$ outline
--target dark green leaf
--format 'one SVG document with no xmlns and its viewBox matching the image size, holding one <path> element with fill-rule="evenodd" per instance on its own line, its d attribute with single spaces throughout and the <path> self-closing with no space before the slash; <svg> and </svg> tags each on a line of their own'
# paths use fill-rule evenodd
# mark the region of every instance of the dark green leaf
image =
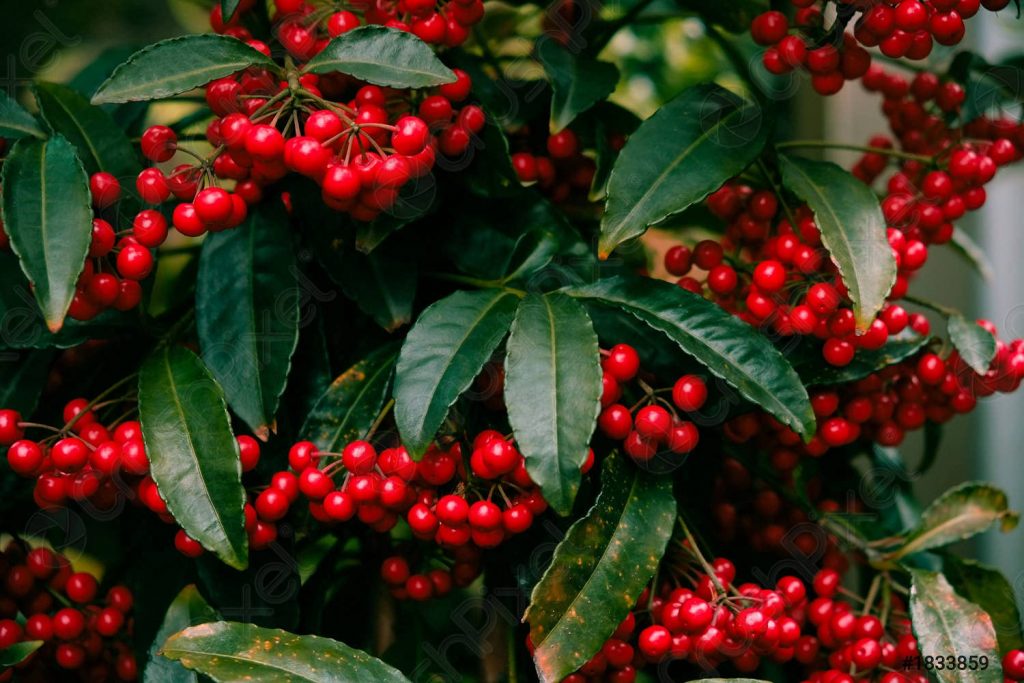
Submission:
<svg viewBox="0 0 1024 683">
<path fill-rule="evenodd" d="M 1008 507 L 1007 496 L 1003 491 L 987 484 L 975 482 L 966 482 L 944 492 L 925 509 L 916 528 L 909 533 L 905 544 L 892 554 L 897 559 L 919 552 L 945 546 L 971 537 L 986 531 L 998 522 L 1002 531 L 1007 532 L 1015 528 L 1019 520 L 1019 515 Z"/>
<path fill-rule="evenodd" d="M 220 0 L 220 4 L 223 22 L 228 22 L 232 20 L 242 0 Z"/>
<path fill-rule="evenodd" d="M 11 667 L 23 661 L 42 646 L 45 642 L 36 640 L 38 641 L 23 641 L 6 648 L 0 650 L 0 668 Z"/>
<path fill-rule="evenodd" d="M 176 633 L 191 626 L 218 620 L 219 615 L 205 600 L 194 585 L 189 585 L 183 589 L 169 606 L 163 621 L 149 650 L 149 659 L 144 671 L 143 683 L 195 683 L 198 679 L 197 675 L 180 664 L 156 654 L 167 639 Z"/>
<path fill-rule="evenodd" d="M 962 315 L 954 314 L 947 318 L 947 331 L 951 342 L 959 353 L 964 362 L 980 375 L 984 375 L 988 371 L 996 352 L 996 341 L 993 334 L 975 322 L 968 321 Z"/>
<path fill-rule="evenodd" d="M 974 604 L 958 596 L 942 574 L 911 568 L 912 583 L 910 597 L 910 611 L 913 628 L 922 656 L 946 659 L 951 656 L 964 658 L 988 656 L 989 667 L 982 669 L 935 668 L 930 672 L 939 683 L 1003 683 L 997 647 L 997 640 L 991 617 Z"/>
<path fill-rule="evenodd" d="M 156 351 L 142 366 L 139 376 L 139 412 L 146 448 L 151 464 L 151 474 L 170 512 L 186 532 L 230 566 L 243 570 L 248 564 L 248 544 L 244 526 L 245 492 L 241 483 L 241 464 L 222 390 L 198 357 L 187 349 L 168 346 Z"/>
<path fill-rule="evenodd" d="M 898 535 L 913 527 L 921 517 L 921 505 L 913 495 L 912 478 L 899 451 L 894 448 L 889 448 L 874 444 L 871 449 L 872 466 L 863 479 L 866 504 L 878 508 L 878 515 L 859 515 L 851 512 L 851 517 L 861 517 L 865 523 L 863 530 L 869 534 L 872 539 Z"/>
<path fill-rule="evenodd" d="M 22 270 L 34 287 L 35 298 L 51 332 L 57 332 L 62 327 L 91 243 L 92 215 L 88 177 L 71 144 L 62 136 L 56 135 L 46 141 L 24 139 L 16 143 L 3 165 L 3 221 L 13 249 L 19 258 Z"/>
<path fill-rule="evenodd" d="M 994 280 L 994 269 L 989 259 L 980 246 L 970 236 L 965 230 L 957 228 L 954 232 L 951 240 L 946 244 L 963 259 L 985 280 L 990 281 Z"/>
<path fill-rule="evenodd" d="M 518 308 L 507 345 L 505 399 L 518 447 L 525 457 L 526 468 L 554 510 L 564 516 L 570 514 L 581 479 L 580 468 L 587 459 L 589 443 L 600 408 L 602 377 L 598 340 L 586 311 L 570 297 L 556 292 L 545 295 L 528 294 Z"/>
<path fill-rule="evenodd" d="M 355 301 L 363 312 L 369 315 L 387 331 L 392 332 L 410 322 L 417 284 L 417 262 L 413 255 L 392 240 L 382 245 L 369 254 L 359 252 L 352 248 L 344 248 L 339 256 L 339 269 L 328 268 L 329 275 L 340 285 L 347 296 Z"/>
<path fill-rule="evenodd" d="M 731 31 L 739 33 L 748 30 L 752 20 L 758 15 L 769 10 L 770 6 L 768 0 L 730 0 L 726 2 L 715 0 L 676 0 L 681 7 L 698 12 L 702 18 L 719 25 Z"/>
<path fill-rule="evenodd" d="M 7 94 L 6 90 L 0 90 L 0 136 L 12 140 L 28 136 L 40 138 L 46 138 L 45 133 L 31 114 L 20 106 L 14 99 Z"/>
<path fill-rule="evenodd" d="M 72 88 L 54 83 L 41 82 L 36 85 L 36 97 L 41 114 L 51 130 L 64 136 L 76 147 L 79 157 L 90 174 L 105 170 L 120 179 L 131 179 L 141 169 L 131 144 L 124 132 L 107 112 L 89 103 L 87 99 Z"/>
<path fill-rule="evenodd" d="M 1005 656 L 1008 651 L 1016 649 L 1024 649 L 1024 638 L 1021 631 L 1021 621 L 1014 589 L 1006 578 L 999 570 L 970 559 L 962 559 L 948 554 L 943 560 L 943 573 L 956 592 L 982 609 L 991 617 L 999 645 L 1000 654 Z"/>
<path fill-rule="evenodd" d="M 524 618 L 530 625 L 530 638 L 535 647 L 534 658 L 539 676 L 544 683 L 559 681 L 589 660 L 602 646 L 625 617 L 654 573 L 670 538 L 676 517 L 676 502 L 673 496 L 671 478 L 651 475 L 635 468 L 622 456 L 611 454 L 603 463 L 601 492 L 588 514 L 573 524 L 555 550 L 552 563 L 533 590 Z"/>
<path fill-rule="evenodd" d="M 302 438 L 314 442 L 322 452 L 339 452 L 348 442 L 365 437 L 384 405 L 391 376 L 397 356 L 397 345 L 389 344 L 348 369 L 333 382 L 317 403 L 301 430 Z"/>
<path fill-rule="evenodd" d="M 34 412 L 42 392 L 46 385 L 55 353 L 49 350 L 9 351 L 0 349 L 0 406 L 20 412 L 23 417 L 28 417 Z"/>
<path fill-rule="evenodd" d="M 307 63 L 303 70 L 308 73 L 322 73 L 341 72 L 371 83 L 399 88 L 419 88 L 455 82 L 455 74 L 442 63 L 431 48 L 416 36 L 408 32 L 382 26 L 370 25 L 355 29 L 335 38 L 316 56 Z"/>
<path fill-rule="evenodd" d="M 615 90 L 619 77 L 618 69 L 612 64 L 581 55 L 571 53 L 553 39 L 545 37 L 537 42 L 537 55 L 551 83 L 553 94 L 551 106 L 551 130 L 556 133 L 568 126 L 577 116 L 608 96 Z"/>
<path fill-rule="evenodd" d="M 213 80 L 231 75 L 250 66 L 262 67 L 277 71 L 278 67 L 271 59 L 238 39 L 222 35 L 207 34 L 184 36 L 165 40 L 142 49 L 118 67 L 100 87 L 92 99 L 93 104 L 114 103 L 159 99 L 182 93 L 205 85 Z"/>
<path fill-rule="evenodd" d="M 937 459 L 942 440 L 944 426 L 942 424 L 929 421 L 924 424 L 924 441 L 923 456 L 920 464 L 917 469 L 916 474 L 918 476 L 922 475 L 929 471 Z"/>
<path fill-rule="evenodd" d="M 641 278 L 614 277 L 568 292 L 574 296 L 621 308 L 669 337 L 710 371 L 736 388 L 746 398 L 759 405 L 799 433 L 809 435 L 814 433 L 814 416 L 806 390 L 797 374 L 780 352 L 758 331 L 704 298 L 669 283 Z"/>
<path fill-rule="evenodd" d="M 837 267 L 849 292 L 859 329 L 866 329 L 883 305 L 895 281 L 897 268 L 887 237 L 886 224 L 877 198 L 869 187 L 836 164 L 781 154 L 780 163 L 784 186 L 806 202 L 814 212 L 823 243 Z"/>
<path fill-rule="evenodd" d="M 470 385 L 491 357 L 508 331 L 518 300 L 517 296 L 501 290 L 486 290 L 473 292 L 457 292 L 427 308 L 420 316 L 404 342 L 397 365 L 395 384 L 395 418 L 405 446 L 415 455 L 423 453 L 432 441 L 453 403 Z"/>
<path fill-rule="evenodd" d="M 409 683 L 407 679 L 398 671 L 361 651 L 353 649 L 335 640 L 312 635 L 302 636 L 279 630 L 232 622 L 214 622 L 189 628 L 169 638 L 162 648 L 163 656 L 176 660 L 186 667 L 207 674 L 220 683 L 231 683 L 256 680 L 263 681 L 330 683 Z"/>
<path fill-rule="evenodd" d="M 276 429 L 275 419 L 280 398 L 285 389 L 293 355 L 298 343 L 300 316 L 299 308 L 298 269 L 284 211 L 257 207 L 241 227 L 208 235 L 202 248 L 196 294 L 196 320 L 203 360 L 223 388 L 229 405 L 262 439 Z"/>
<path fill-rule="evenodd" d="M 823 360 L 817 342 L 805 353 L 795 352 L 787 356 L 802 379 L 807 386 L 844 384 L 862 379 L 881 369 L 901 362 L 914 355 L 928 343 L 928 337 L 914 334 L 895 338 L 887 342 L 882 348 L 875 350 L 863 350 L 859 349 L 853 361 L 846 366 L 837 368 L 826 364 Z"/>
<path fill-rule="evenodd" d="M 611 172 L 608 184 L 608 202 L 601 226 L 600 255 L 604 259 L 621 243 L 643 233 L 650 226 L 698 202 L 743 170 L 761 154 L 769 132 L 759 109 L 717 85 L 707 84 L 689 89 L 662 107 L 630 137 Z"/>
</svg>

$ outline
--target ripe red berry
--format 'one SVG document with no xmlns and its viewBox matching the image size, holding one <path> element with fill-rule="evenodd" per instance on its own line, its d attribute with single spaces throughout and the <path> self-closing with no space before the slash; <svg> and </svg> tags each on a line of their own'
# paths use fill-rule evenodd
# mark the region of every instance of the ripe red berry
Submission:
<svg viewBox="0 0 1024 683">
<path fill-rule="evenodd" d="M 660 406 L 652 405 L 640 409 L 634 419 L 634 429 L 645 438 L 660 441 L 667 441 L 672 424 L 672 419 L 668 412 Z"/>
<path fill-rule="evenodd" d="M 751 35 L 758 44 L 766 46 L 776 44 L 785 37 L 789 29 L 789 25 L 785 15 L 777 11 L 769 11 L 756 16 L 751 25 Z"/>
<path fill-rule="evenodd" d="M 90 190 L 94 206 L 101 209 L 106 208 L 117 202 L 120 197 L 121 191 L 120 184 L 116 177 L 106 172 L 100 172 L 93 174 L 90 178 Z"/>
<path fill-rule="evenodd" d="M 154 264 L 153 257 L 149 249 L 133 240 L 129 242 L 123 242 L 121 250 L 118 254 L 116 262 L 118 271 L 124 278 L 137 281 L 145 279 L 151 273 Z"/>
<path fill-rule="evenodd" d="M 95 598 L 98 589 L 98 585 L 95 577 L 90 574 L 83 572 L 77 572 L 68 577 L 67 581 L 64 587 L 64 591 L 71 601 L 82 604 L 92 602 Z"/>
<path fill-rule="evenodd" d="M 694 412 L 700 410 L 706 402 L 708 394 L 706 385 L 703 379 L 694 375 L 685 375 L 677 380 L 673 388 L 672 396 L 673 402 L 679 409 L 688 412 Z"/>
<path fill-rule="evenodd" d="M 239 447 L 240 459 L 243 472 L 248 472 L 254 469 L 258 464 L 260 457 L 260 447 L 258 441 L 250 436 L 242 435 L 235 438 Z"/>
<path fill-rule="evenodd" d="M 274 488 L 267 488 L 257 496 L 254 506 L 258 515 L 262 520 L 270 522 L 276 521 L 281 519 L 287 515 L 291 502 L 286 494 L 279 490 Z"/>
<path fill-rule="evenodd" d="M 144 133 L 141 139 L 141 147 L 143 155 L 148 159 L 155 162 L 165 162 L 173 157 L 177 148 L 177 137 L 173 130 L 165 126 L 157 125 L 148 128 Z"/>
<path fill-rule="evenodd" d="M 640 363 L 638 354 L 633 347 L 625 344 L 618 344 L 611 349 L 608 356 L 604 359 L 603 364 L 605 370 L 620 382 L 627 382 L 633 379 L 638 371 Z"/>
</svg>

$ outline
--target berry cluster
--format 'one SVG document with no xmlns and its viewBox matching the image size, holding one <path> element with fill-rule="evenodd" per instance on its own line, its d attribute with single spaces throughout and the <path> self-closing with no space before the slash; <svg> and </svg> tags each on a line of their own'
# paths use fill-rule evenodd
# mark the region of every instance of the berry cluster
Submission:
<svg viewBox="0 0 1024 683">
<path fill-rule="evenodd" d="M 770 454 L 772 464 L 780 471 L 790 472 L 799 461 L 800 454 L 819 458 L 833 448 L 839 448 L 860 439 L 869 439 L 886 446 L 898 446 L 908 431 L 920 429 L 928 421 L 944 424 L 955 415 L 969 412 L 975 408 L 978 398 L 998 392 L 1008 393 L 1016 390 L 1024 379 L 1024 339 L 1009 343 L 997 341 L 997 352 L 987 373 L 980 375 L 970 368 L 954 350 L 946 359 L 933 352 L 925 352 L 899 364 L 888 367 L 852 384 L 812 392 L 811 399 L 818 422 L 818 432 L 809 442 L 803 443 L 797 434 L 769 416 L 750 414 L 739 416 L 725 424 L 726 437 L 736 443 L 754 442 L 765 452 Z M 990 323 L 982 321 L 982 325 L 994 331 Z"/>
<path fill-rule="evenodd" d="M 582 144 L 577 135 L 570 128 L 548 135 L 543 143 L 544 151 L 537 153 L 531 151 L 529 130 L 525 129 L 513 136 L 512 144 L 524 150 L 513 153 L 511 159 L 518 178 L 523 184 L 534 184 L 555 202 L 560 204 L 573 200 L 586 201 L 591 187 L 596 169 L 594 160 L 583 153 Z M 625 143 L 623 136 L 612 136 L 608 144 L 618 151 Z"/>
<path fill-rule="evenodd" d="M 82 681 L 136 680 L 137 676 L 136 660 L 127 639 L 133 630 L 130 615 L 133 603 L 132 593 L 124 586 L 110 587 L 103 602 L 97 602 L 98 582 L 92 574 L 74 571 L 67 558 L 45 547 L 31 548 L 19 541 L 11 541 L 0 554 L 0 576 L 4 580 L 0 589 L 0 652 L 21 641 L 43 641 L 43 646 L 14 668 L 0 668 L 0 681 L 11 681 L 16 671 L 27 680 L 55 680 L 60 669 L 76 672 Z"/>
<path fill-rule="evenodd" d="M 404 0 L 392 3 L 371 2 L 367 0 L 354 0 L 326 7 L 319 3 L 306 0 L 273 0 L 273 20 L 277 41 L 297 60 L 306 61 L 322 51 L 330 40 L 364 24 L 377 24 L 409 32 L 430 44 L 447 47 L 457 47 L 467 40 L 470 29 L 480 21 L 484 14 L 483 0 Z M 252 35 L 243 25 L 245 15 L 256 6 L 255 0 L 242 1 L 234 16 L 225 23 L 220 4 L 215 4 L 211 11 L 210 23 L 216 32 L 233 36 L 243 40 L 251 39 Z"/>
<path fill-rule="evenodd" d="M 474 136 L 480 133 L 487 120 L 481 107 L 467 103 L 472 81 L 464 71 L 456 70 L 457 80 L 422 95 L 371 85 L 354 87 L 350 80 L 312 74 L 301 76 L 297 92 L 286 83 L 276 82 L 265 70 L 251 69 L 235 76 L 222 78 L 207 85 L 206 100 L 217 117 L 207 126 L 206 139 L 216 149 L 207 157 L 197 157 L 197 164 L 180 164 L 168 175 L 156 166 L 143 171 L 136 181 L 140 196 L 149 204 L 160 204 L 173 196 L 181 202 L 173 210 L 173 225 L 180 233 L 192 237 L 237 226 L 246 216 L 248 206 L 262 200 L 263 188 L 291 172 L 310 178 L 320 186 L 326 205 L 366 222 L 395 207 L 401 188 L 432 171 L 438 153 L 454 158 L 467 154 Z M 169 162 L 178 150 L 195 155 L 179 146 L 173 130 L 155 125 L 147 130 L 142 139 L 143 156 L 156 163 Z M 152 243 L 166 239 L 166 231 L 153 233 Z M 219 186 L 216 182 L 234 183 L 233 193 Z M 156 220 L 148 211 L 137 220 Z"/>
<path fill-rule="evenodd" d="M 411 557 L 396 555 L 387 558 L 381 563 L 380 573 L 382 580 L 389 586 L 391 593 L 396 599 L 422 601 L 448 594 L 455 587 L 467 587 L 480 575 L 480 549 L 473 545 L 465 545 L 453 548 L 447 553 L 436 555 L 429 561 L 425 558 L 420 558 L 421 571 L 414 573 L 410 567 L 416 565 L 416 551 L 410 550 Z M 435 568 L 429 569 L 432 564 Z"/>
<path fill-rule="evenodd" d="M 670 461 L 678 461 L 696 448 L 700 437 L 698 428 L 692 421 L 681 419 L 676 411 L 695 413 L 703 407 L 708 397 L 707 386 L 702 378 L 694 375 L 685 375 L 679 378 L 671 389 L 672 403 L 656 397 L 656 391 L 639 381 L 645 397 L 631 409 L 619 402 L 623 395 L 623 385 L 635 381 L 640 370 L 640 360 L 635 348 L 625 344 L 617 344 L 602 359 L 603 374 L 602 409 L 598 419 L 598 428 L 608 438 L 623 442 L 623 450 L 637 463 L 649 463 L 657 454 L 667 452 Z"/>
<path fill-rule="evenodd" d="M 656 595 L 645 589 L 636 606 L 600 650 L 586 665 L 563 681 L 570 683 L 595 681 L 634 682 L 638 668 L 651 664 L 682 661 L 703 672 L 726 666 L 744 675 L 757 670 L 763 660 L 802 666 L 806 681 L 817 683 L 851 683 L 862 680 L 884 683 L 923 683 L 928 680 L 924 672 L 905 669 L 905 663 L 920 654 L 901 599 L 896 595 L 886 607 L 855 604 L 841 596 L 840 573 L 830 569 L 821 570 L 812 578 L 813 599 L 804 581 L 795 576 L 782 576 L 771 589 L 751 582 L 735 584 L 736 568 L 732 561 L 719 557 L 708 564 L 709 572 L 698 566 L 686 542 L 674 544 L 672 557 L 664 567 L 676 580 L 662 583 Z"/>
<path fill-rule="evenodd" d="M 831 26 L 824 26 L 825 8 L 829 0 L 790 0 L 796 9 L 792 25 L 784 12 L 774 10 L 758 15 L 751 24 L 751 35 L 757 43 L 767 47 L 762 56 L 764 67 L 773 74 L 784 74 L 801 67 L 811 74 L 812 86 L 821 95 L 830 95 L 840 91 L 845 82 L 862 77 L 871 65 L 871 55 L 865 48 L 878 48 L 885 57 L 922 60 L 930 55 L 935 44 L 949 46 L 959 44 L 965 36 L 965 20 L 975 16 L 982 7 L 990 11 L 1003 10 L 1010 0 L 869 0 L 865 2 L 837 2 L 837 18 Z M 853 32 L 845 31 L 855 16 L 856 20 Z"/>
</svg>

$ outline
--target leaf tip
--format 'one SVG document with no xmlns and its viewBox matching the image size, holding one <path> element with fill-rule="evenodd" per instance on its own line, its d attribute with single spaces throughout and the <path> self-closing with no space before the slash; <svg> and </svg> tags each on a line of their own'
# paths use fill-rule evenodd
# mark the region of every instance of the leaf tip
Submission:
<svg viewBox="0 0 1024 683">
<path fill-rule="evenodd" d="M 64 317 L 57 320 L 53 320 L 47 319 L 46 324 L 49 331 L 53 334 L 57 334 L 63 328 L 64 322 Z"/>
</svg>

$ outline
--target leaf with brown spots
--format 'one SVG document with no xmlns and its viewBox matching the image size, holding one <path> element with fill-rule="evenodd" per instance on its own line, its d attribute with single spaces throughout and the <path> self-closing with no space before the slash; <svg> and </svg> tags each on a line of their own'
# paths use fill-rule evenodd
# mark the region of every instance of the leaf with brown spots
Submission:
<svg viewBox="0 0 1024 683">
<path fill-rule="evenodd" d="M 276 629 L 270 629 L 234 622 L 214 622 L 188 628 L 170 637 L 159 652 L 163 657 L 177 661 L 187 668 L 201 672 L 219 683 L 259 681 L 263 683 L 295 683 L 305 681 L 319 683 L 408 683 L 408 679 L 400 672 L 374 657 L 332 639 L 315 636 L 302 636 Z"/>
<path fill-rule="evenodd" d="M 398 351 L 397 344 L 388 344 L 361 360 L 336 378 L 318 401 L 301 430 L 302 438 L 314 442 L 321 451 L 338 452 L 350 441 L 363 438 L 374 422 L 384 404 Z"/>
<path fill-rule="evenodd" d="M 996 635 L 991 617 L 975 604 L 958 596 L 942 574 L 925 570 L 911 569 L 912 583 L 910 597 L 910 611 L 913 628 L 922 656 L 948 661 L 949 656 L 968 661 L 970 657 L 988 656 L 988 668 L 978 670 L 932 667 L 931 675 L 940 683 L 1003 683 Z"/>
<path fill-rule="evenodd" d="M 947 491 L 929 505 L 922 514 L 918 526 L 909 533 L 907 542 L 893 553 L 893 559 L 899 559 L 915 553 L 948 545 L 971 537 L 987 530 L 998 522 L 1003 532 L 1012 531 L 1018 524 L 1019 515 L 1008 508 L 1007 496 L 1003 491 L 987 484 L 975 482 L 966 482 Z"/>
<path fill-rule="evenodd" d="M 625 617 L 654 573 L 671 535 L 676 513 L 671 478 L 654 476 L 637 469 L 623 457 L 613 454 L 606 459 L 602 473 L 602 488 L 597 500 L 587 515 L 574 523 L 555 550 L 552 563 L 534 589 L 524 619 L 530 623 L 530 638 L 535 647 L 534 658 L 539 676 L 543 682 L 557 681 L 576 670 L 596 653 Z"/>
</svg>

